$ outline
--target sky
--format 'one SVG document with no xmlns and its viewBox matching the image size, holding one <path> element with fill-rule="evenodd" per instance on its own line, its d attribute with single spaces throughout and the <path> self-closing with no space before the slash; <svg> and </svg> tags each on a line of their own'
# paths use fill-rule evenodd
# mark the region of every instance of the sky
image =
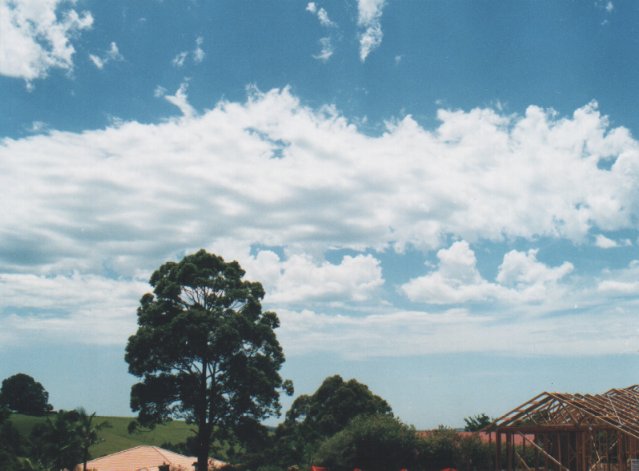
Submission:
<svg viewBox="0 0 639 471">
<path fill-rule="evenodd" d="M 136 331 L 136 308 L 154 269 L 202 248 L 242 264 L 247 278 L 264 284 L 264 308 L 276 311 L 282 323 L 277 333 L 287 358 L 281 374 L 295 383 L 296 395 L 313 392 L 329 374 L 358 379 L 389 402 L 398 418 L 417 427 L 463 426 L 463 418 L 484 412 L 496 418 L 542 391 L 597 393 L 639 382 L 639 91 L 639 4 L 633 1 L 321 0 L 316 1 L 170 0 L 0 0 L 0 379 L 22 371 L 44 384 L 55 408 L 85 407 L 102 415 L 129 415 L 129 388 L 135 381 L 123 359 L 127 338 Z M 285 412 L 292 398 L 282 398 Z"/>
</svg>

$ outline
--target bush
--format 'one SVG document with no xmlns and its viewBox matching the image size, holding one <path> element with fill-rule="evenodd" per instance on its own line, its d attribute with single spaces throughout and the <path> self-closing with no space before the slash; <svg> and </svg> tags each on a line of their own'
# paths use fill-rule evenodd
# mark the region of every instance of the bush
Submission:
<svg viewBox="0 0 639 471">
<path fill-rule="evenodd" d="M 315 457 L 317 464 L 329 467 L 333 471 L 350 471 L 355 468 L 359 468 L 369 471 L 381 471 L 398 470 L 404 468 L 414 468 L 418 462 L 420 445 L 420 441 L 414 429 L 402 423 L 393 417 L 376 415 L 357 417 L 345 428 L 325 441 L 320 447 Z"/>
</svg>

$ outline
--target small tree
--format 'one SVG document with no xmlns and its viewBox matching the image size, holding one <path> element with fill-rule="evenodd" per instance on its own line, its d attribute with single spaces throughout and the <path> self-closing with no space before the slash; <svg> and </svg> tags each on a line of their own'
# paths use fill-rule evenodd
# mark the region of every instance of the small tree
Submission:
<svg viewBox="0 0 639 471">
<path fill-rule="evenodd" d="M 21 373 L 19 373 L 3 380 L 0 390 L 0 405 L 3 405 L 15 412 L 27 415 L 38 416 L 44 415 L 52 410 L 52 406 L 48 402 L 49 394 L 40 383 L 35 381 L 31 376 Z"/>
<path fill-rule="evenodd" d="M 102 441 L 99 436 L 99 432 L 105 428 L 112 427 L 108 421 L 103 421 L 99 423 L 94 423 L 96 413 L 88 414 L 86 412 L 83 408 L 79 408 L 74 412 L 76 413 L 75 420 L 76 423 L 75 428 L 78 438 L 82 456 L 83 471 L 87 471 L 87 462 L 90 457 L 90 447 Z"/>
<path fill-rule="evenodd" d="M 33 448 L 32 455 L 36 461 L 45 464 L 47 468 L 55 470 L 68 469 L 74 469 L 76 465 L 82 461 L 82 446 L 77 427 L 77 411 L 60 411 L 53 416 L 47 416 L 46 421 L 35 426 L 31 433 L 31 440 Z"/>
<path fill-rule="evenodd" d="M 197 471 L 207 471 L 211 441 L 245 434 L 247 428 L 260 427 L 259 421 L 280 411 L 279 390 L 292 391 L 291 383 L 282 379 L 278 373 L 284 361 L 284 356 L 274 331 L 280 324 L 274 312 L 262 312 L 261 301 L 265 294 L 261 284 L 244 280 L 244 271 L 237 262 L 226 262 L 220 257 L 201 250 L 177 262 L 166 262 L 149 279 L 154 292 L 143 295 L 138 310 L 138 330 L 128 341 L 125 357 L 130 373 L 142 379 L 131 389 L 131 408 L 138 413 L 137 423 L 149 427 L 179 417 L 196 426 Z"/>
<path fill-rule="evenodd" d="M 482 413 L 477 415 L 464 418 L 465 426 L 464 430 L 472 432 L 478 431 L 491 424 L 493 420 L 485 413 Z"/>
<path fill-rule="evenodd" d="M 316 455 L 316 461 L 334 471 L 349 471 L 355 468 L 359 468 L 369 471 L 381 471 L 398 470 L 404 468 L 413 468 L 419 461 L 420 441 L 414 428 L 405 425 L 393 417 L 389 416 L 361 416 L 356 418 L 344 429 L 325 441 L 319 449 Z"/>
</svg>

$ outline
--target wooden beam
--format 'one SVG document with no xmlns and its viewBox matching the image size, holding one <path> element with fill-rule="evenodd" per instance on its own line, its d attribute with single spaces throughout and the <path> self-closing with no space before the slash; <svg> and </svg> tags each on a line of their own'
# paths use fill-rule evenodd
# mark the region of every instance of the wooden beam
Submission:
<svg viewBox="0 0 639 471">
<path fill-rule="evenodd" d="M 561 462 L 556 459 L 551 455 L 547 453 L 544 449 L 540 447 L 536 444 L 528 439 L 525 435 L 521 434 L 520 434 L 523 438 L 526 442 L 527 441 L 534 447 L 544 455 L 547 459 L 551 461 L 558 466 L 561 470 L 570 471 L 567 467 L 564 466 Z"/>
</svg>

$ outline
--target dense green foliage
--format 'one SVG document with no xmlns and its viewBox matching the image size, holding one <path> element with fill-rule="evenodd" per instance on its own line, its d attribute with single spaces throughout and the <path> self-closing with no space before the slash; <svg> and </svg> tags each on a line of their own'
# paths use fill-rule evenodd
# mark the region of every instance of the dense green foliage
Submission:
<svg viewBox="0 0 639 471">
<path fill-rule="evenodd" d="M 0 390 L 0 406 L 4 406 L 15 412 L 28 415 L 41 416 L 52 410 L 52 406 L 48 402 L 49 394 L 40 383 L 35 381 L 31 376 L 21 373 L 19 373 L 3 380 Z"/>
<path fill-rule="evenodd" d="M 491 447 L 483 442 L 476 436 L 463 436 L 453 429 L 442 427 L 429 433 L 423 440 L 423 445 L 421 452 L 419 469 L 426 471 L 437 471 L 449 467 L 461 470 L 480 470 L 491 469 L 491 460 L 492 454 Z"/>
<path fill-rule="evenodd" d="M 421 442 L 413 428 L 405 425 L 393 417 L 387 415 L 381 416 L 364 415 L 355 418 L 345 428 L 328 439 L 321 445 L 315 456 L 315 462 L 328 467 L 333 471 L 350 471 L 355 468 L 359 468 L 369 471 L 385 471 L 394 470 L 398 471 L 403 468 L 413 469 L 419 463 Z"/>
<path fill-rule="evenodd" d="M 311 395 L 301 395 L 293 403 L 286 415 L 285 421 L 276 430 L 274 441 L 272 461 L 285 468 L 291 465 L 309 465 L 314 453 L 323 441 L 344 429 L 353 419 L 360 416 L 383 415 L 392 416 L 392 410 L 387 402 L 371 392 L 367 386 L 353 379 L 345 382 L 338 374 L 325 379 L 316 392 Z"/>
<path fill-rule="evenodd" d="M 142 380 L 131 389 L 131 408 L 137 412 L 139 425 L 150 427 L 177 417 L 195 425 L 198 469 L 205 469 L 213 440 L 249 441 L 265 434 L 260 424 L 261 420 L 280 411 L 279 390 L 292 391 L 292 385 L 280 378 L 279 371 L 285 358 L 274 331 L 280 324 L 275 312 L 262 312 L 261 301 L 265 294 L 261 284 L 244 280 L 244 272 L 237 262 L 226 262 L 220 257 L 201 250 L 177 263 L 167 261 L 149 279 L 154 292 L 143 295 L 138 310 L 138 331 L 129 338 L 125 356 L 130 372 Z"/>
</svg>

